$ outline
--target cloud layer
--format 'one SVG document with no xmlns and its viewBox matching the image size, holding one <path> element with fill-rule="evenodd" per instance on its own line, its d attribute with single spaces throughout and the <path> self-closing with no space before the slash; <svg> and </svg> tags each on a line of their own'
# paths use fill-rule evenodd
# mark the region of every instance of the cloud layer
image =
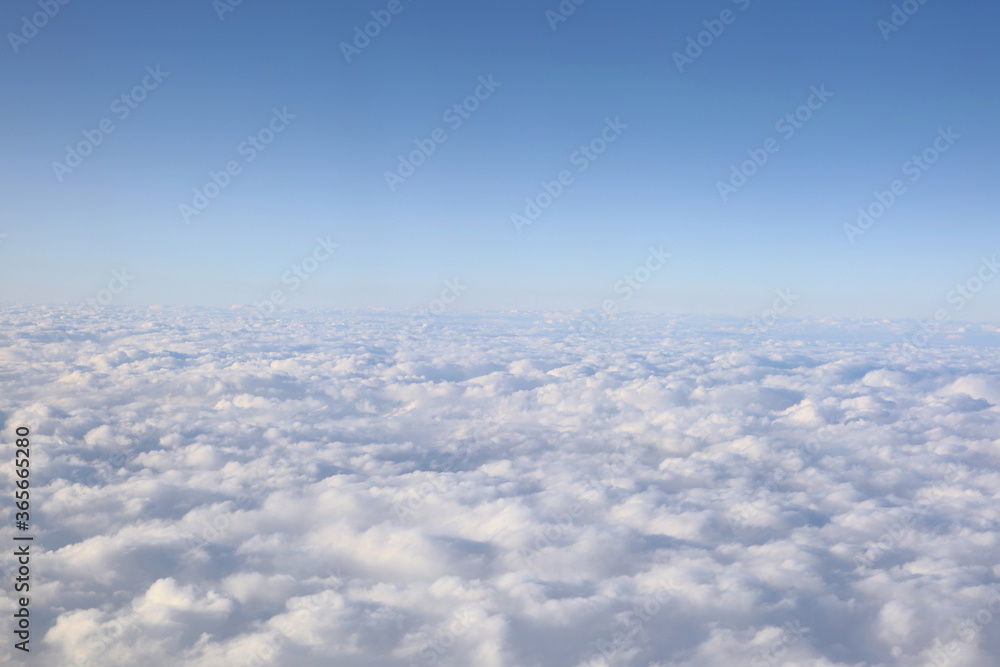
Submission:
<svg viewBox="0 0 1000 667">
<path fill-rule="evenodd" d="M 294 313 L 252 324 L 237 311 L 181 309 L 103 311 L 6 306 L 2 309 L 0 414 L 8 442 L 16 425 L 33 429 L 36 548 L 31 665 L 235 667 L 262 665 L 557 667 L 804 665 L 986 666 L 1000 663 L 999 505 L 1000 335 L 987 325 L 915 350 L 904 347 L 905 323 L 788 321 L 759 336 L 747 336 L 734 320 L 634 316 L 592 328 L 570 314 L 459 315 L 418 323 L 404 315 L 378 312 Z M 0 607 L 14 608 L 11 586 L 3 587 Z M 6 489 L 14 479 L 9 465 L 0 468 Z M 3 521 L 13 522 L 11 503 L 3 504 Z"/>
</svg>

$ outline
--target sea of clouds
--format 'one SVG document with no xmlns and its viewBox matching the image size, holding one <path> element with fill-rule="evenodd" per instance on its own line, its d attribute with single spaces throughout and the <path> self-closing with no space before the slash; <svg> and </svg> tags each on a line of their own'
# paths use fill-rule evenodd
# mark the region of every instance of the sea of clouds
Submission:
<svg viewBox="0 0 1000 667">
<path fill-rule="evenodd" d="M 905 344 L 916 324 L 870 321 L 786 321 L 756 333 L 729 319 L 634 315 L 594 325 L 580 315 L 536 313 L 456 315 L 424 319 L 388 312 L 289 313 L 256 320 L 240 310 L 106 308 L 0 307 L 0 424 L 6 444 L 20 425 L 32 431 L 32 640 L 30 657 L 12 650 L 13 550 L 3 546 L 0 606 L 5 615 L 0 663 L 67 667 L 254 666 L 430 667 L 819 666 L 870 665 L 981 667 L 1000 665 L 1000 329 L 984 325 L 937 334 L 920 349 Z M 13 542 L 13 451 L 0 462 L 0 521 Z"/>
</svg>

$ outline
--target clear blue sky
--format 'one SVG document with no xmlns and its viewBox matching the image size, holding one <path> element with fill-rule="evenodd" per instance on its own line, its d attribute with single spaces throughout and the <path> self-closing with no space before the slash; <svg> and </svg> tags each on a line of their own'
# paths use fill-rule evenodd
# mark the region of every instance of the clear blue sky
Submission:
<svg viewBox="0 0 1000 667">
<path fill-rule="evenodd" d="M 997 217 L 999 6 L 993 2 L 927 2 L 891 34 L 877 25 L 893 15 L 892 2 L 586 1 L 552 30 L 557 1 L 459 2 L 399 0 L 400 13 L 347 62 L 342 47 L 390 1 L 245 2 L 219 16 L 220 1 L 68 3 L 34 33 L 23 21 L 40 11 L 37 1 L 11 0 L 0 9 L 0 81 L 5 95 L 0 110 L 0 301 L 75 303 L 94 297 L 122 267 L 136 277 L 113 301 L 120 304 L 249 304 L 280 288 L 291 307 L 424 306 L 453 278 L 468 286 L 455 308 L 598 308 L 610 296 L 631 310 L 756 314 L 784 287 L 800 296 L 795 314 L 925 318 L 947 304 L 948 291 L 977 272 L 981 257 L 1000 251 Z M 574 179 L 536 221 L 518 234 L 510 218 L 565 169 Z M 849 243 L 844 228 L 897 178 L 907 189 L 875 223 Z M 724 202 L 717 184 L 772 137 L 780 149 Z M 651 245 L 673 256 L 627 303 L 613 285 L 645 262 Z M 232 160 L 241 170 L 203 211 L 184 220 L 179 208 Z M 437 130 L 448 139 L 392 191 L 384 174 Z M 340 246 L 299 288 L 281 278 L 327 235 Z M 960 136 L 915 183 L 903 167 L 948 128 Z M 584 172 L 575 150 L 600 136 L 608 117 L 628 126 Z M 824 85 L 832 94 L 792 136 L 774 125 Z M 967 319 L 998 319 L 999 280 L 987 284 L 960 314 Z M 104 118 L 115 125 L 73 171 L 56 173 L 70 146 L 96 135 Z M 245 140 L 268 126 L 276 107 L 296 116 L 252 160 Z M 726 10 L 724 30 L 679 71 L 674 57 Z M 444 113 L 490 78 L 499 84 L 460 124 Z M 147 82 L 134 109 L 114 100 Z M 168 73 L 158 84 L 148 69 Z"/>
</svg>

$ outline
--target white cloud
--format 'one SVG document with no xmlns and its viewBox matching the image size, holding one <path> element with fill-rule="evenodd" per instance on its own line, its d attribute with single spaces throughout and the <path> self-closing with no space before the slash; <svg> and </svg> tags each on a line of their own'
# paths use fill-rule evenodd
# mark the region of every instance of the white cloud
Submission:
<svg viewBox="0 0 1000 667">
<path fill-rule="evenodd" d="M 634 316 L 580 336 L 570 316 L 444 317 L 418 332 L 403 329 L 407 317 L 385 313 L 297 314 L 222 338 L 235 316 L 227 311 L 111 309 L 92 319 L 71 310 L 6 307 L 9 332 L 0 357 L 31 370 L 6 376 L 0 409 L 6 433 L 27 424 L 38 442 L 32 472 L 38 512 L 34 519 L 40 567 L 31 600 L 37 615 L 31 665 L 262 665 L 381 667 L 484 665 L 494 667 L 809 665 L 926 665 L 947 648 L 955 666 L 1000 663 L 994 623 L 967 625 L 992 603 L 992 587 L 1000 584 L 997 433 L 1000 385 L 996 332 L 975 331 L 976 340 L 904 352 L 894 323 L 778 323 L 763 342 L 742 340 L 731 324 L 715 320 Z"/>
</svg>

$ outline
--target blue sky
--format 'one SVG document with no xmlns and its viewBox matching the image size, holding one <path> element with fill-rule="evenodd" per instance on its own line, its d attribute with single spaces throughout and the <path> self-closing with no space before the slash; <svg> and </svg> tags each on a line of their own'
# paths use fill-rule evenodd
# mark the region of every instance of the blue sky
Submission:
<svg viewBox="0 0 1000 667">
<path fill-rule="evenodd" d="M 182 0 L 174 3 L 68 2 L 35 31 L 25 27 L 41 9 L 39 3 L 15 0 L 0 9 L 0 79 L 5 96 L 1 109 L 0 301 L 78 303 L 100 294 L 121 268 L 134 278 L 112 298 L 115 304 L 251 305 L 280 289 L 285 307 L 426 307 L 452 279 L 468 287 L 451 308 L 600 308 L 609 295 L 625 310 L 758 315 L 782 288 L 798 295 L 792 315 L 928 318 L 948 305 L 949 290 L 968 281 L 999 249 L 995 204 L 998 98 L 995 2 L 914 2 L 898 31 L 884 29 L 894 12 L 892 2 L 585 2 L 556 24 L 559 2 L 429 2 L 425 0 L 272 3 L 245 1 L 220 15 L 221 2 Z M 511 219 L 566 169 L 573 178 L 533 223 L 517 231 Z M 844 229 L 898 178 L 904 189 L 884 213 L 850 243 Z M 717 184 L 770 140 L 777 150 L 724 202 Z M 627 299 L 614 286 L 645 263 L 651 246 L 671 253 L 671 260 Z M 410 176 L 390 190 L 385 174 L 432 136 L 446 137 Z M 996 319 L 1000 279 L 966 301 L 956 319 Z M 319 236 L 340 246 L 299 285 L 282 277 L 316 249 Z M 186 218 L 180 211 L 230 162 L 238 169 L 203 210 Z M 957 137 L 915 181 L 903 165 L 929 148 L 948 127 Z M 592 161 L 575 152 L 600 137 L 609 119 L 627 127 Z M 392 19 L 347 59 L 343 49 L 374 16 Z M 66 172 L 67 147 L 90 141 L 85 133 L 101 140 L 77 166 Z M 796 110 L 810 117 L 791 135 L 775 123 Z M 675 56 L 700 35 L 703 46 L 679 72 Z M 452 109 L 478 90 L 459 127 Z M 833 94 L 806 113 L 814 88 Z M 251 151 L 247 138 L 274 139 Z M 267 136 L 277 108 L 281 131 Z"/>
</svg>

